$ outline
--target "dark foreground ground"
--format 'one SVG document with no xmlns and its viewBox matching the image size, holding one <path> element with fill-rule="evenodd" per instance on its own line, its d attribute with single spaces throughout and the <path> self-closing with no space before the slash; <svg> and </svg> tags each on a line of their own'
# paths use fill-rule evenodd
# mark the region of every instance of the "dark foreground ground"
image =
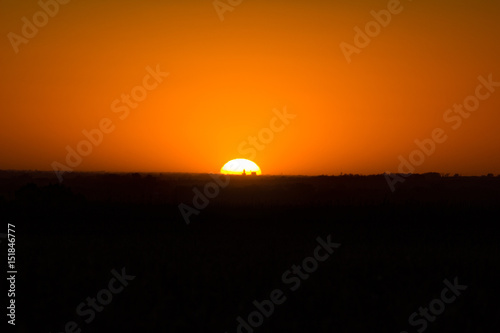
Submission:
<svg viewBox="0 0 500 333">
<path fill-rule="evenodd" d="M 411 175 L 391 193 L 384 176 L 296 177 L 232 177 L 228 186 L 220 189 L 205 208 L 190 216 L 188 226 L 178 207 L 183 203 L 193 208 L 194 188 L 204 191 L 204 185 L 215 181 L 210 175 L 68 174 L 61 185 L 52 173 L 0 172 L 0 233 L 7 233 L 7 222 L 16 225 L 17 276 L 16 287 L 16 332 L 245 332 L 499 332 L 500 304 L 500 177 L 441 177 L 437 174 Z M 317 237 L 338 244 L 328 252 L 318 245 Z M 135 277 L 121 283 L 114 277 L 123 273 Z M 0 252 L 7 254 L 6 239 L 1 239 Z M 265 307 L 256 313 L 255 299 Z M 325 261 L 307 259 L 316 253 Z M 278 304 L 268 306 L 271 293 Z M 7 284 L 0 293 L 6 302 Z M 292 265 L 305 266 L 291 273 Z M 247 323 L 240 326 L 238 316 Z M 459 284 L 451 290 L 447 284 Z M 92 298 L 98 299 L 92 310 Z"/>
</svg>

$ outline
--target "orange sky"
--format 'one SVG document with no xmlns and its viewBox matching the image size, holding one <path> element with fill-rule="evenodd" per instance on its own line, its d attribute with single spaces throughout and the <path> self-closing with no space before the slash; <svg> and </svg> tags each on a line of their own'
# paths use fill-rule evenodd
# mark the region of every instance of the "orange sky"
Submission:
<svg viewBox="0 0 500 333">
<path fill-rule="evenodd" d="M 0 169 L 27 169 L 52 170 L 54 161 L 67 166 L 67 147 L 85 149 L 83 130 L 92 131 L 108 118 L 107 131 L 98 144 L 71 169 L 79 171 L 103 171 L 217 172 L 229 159 L 250 157 L 240 149 L 249 136 L 257 137 L 283 109 L 294 116 L 284 128 L 274 120 L 273 138 L 252 156 L 264 174 L 320 174 L 397 172 L 401 156 L 407 159 L 417 147 L 414 141 L 431 138 L 434 129 L 441 128 L 448 137 L 414 171 L 471 174 L 500 173 L 500 86 L 491 91 L 480 88 L 482 95 L 489 94 L 456 130 L 451 127 L 457 123 L 443 118 L 447 110 L 476 93 L 480 75 L 500 83 L 500 3 L 493 1 L 402 1 L 389 24 L 372 37 L 369 45 L 352 54 L 348 62 L 340 46 L 343 42 L 355 46 L 355 25 L 363 29 L 374 18 L 369 12 L 387 9 L 389 1 L 283 1 L 245 0 L 224 13 L 222 22 L 211 0 L 183 1 L 72 1 L 60 5 L 53 17 L 37 15 L 40 25 L 37 33 L 21 42 L 25 16 L 30 23 L 42 7 L 35 1 L 3 0 L 0 6 L 1 45 L 0 140 Z M 146 78 L 147 96 L 124 116 L 122 94 L 143 93 L 144 78 L 158 66 L 163 76 Z"/>
</svg>

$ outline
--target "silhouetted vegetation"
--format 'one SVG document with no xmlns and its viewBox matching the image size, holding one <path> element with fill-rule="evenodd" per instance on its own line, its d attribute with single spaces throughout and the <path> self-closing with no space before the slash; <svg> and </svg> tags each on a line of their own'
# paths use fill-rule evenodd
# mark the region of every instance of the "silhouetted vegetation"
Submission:
<svg viewBox="0 0 500 333">
<path fill-rule="evenodd" d="M 465 177 L 436 174 L 410 175 L 392 194 L 383 175 L 362 176 L 358 175 L 326 176 L 232 176 L 229 185 L 186 225 L 178 207 L 181 202 L 193 207 L 194 188 L 202 189 L 214 178 L 205 174 L 139 174 L 65 173 L 62 185 L 52 172 L 0 172 L 0 215 L 16 225 L 19 268 L 19 331 L 63 332 L 66 321 L 77 321 L 84 332 L 165 332 L 236 332 L 238 316 L 245 317 L 254 310 L 253 301 L 266 299 L 274 288 L 286 289 L 281 279 L 283 272 L 312 254 L 317 237 L 329 236 L 342 246 L 307 279 L 296 292 L 286 294 L 288 299 L 256 332 L 417 332 L 408 323 L 408 316 L 440 295 L 444 279 L 457 278 L 469 288 L 427 328 L 426 332 L 492 332 L 500 313 L 497 299 L 500 255 L 498 223 L 500 214 L 500 176 Z M 107 286 L 111 269 L 124 267 L 137 278 L 88 325 L 75 312 L 76 306 Z"/>
</svg>

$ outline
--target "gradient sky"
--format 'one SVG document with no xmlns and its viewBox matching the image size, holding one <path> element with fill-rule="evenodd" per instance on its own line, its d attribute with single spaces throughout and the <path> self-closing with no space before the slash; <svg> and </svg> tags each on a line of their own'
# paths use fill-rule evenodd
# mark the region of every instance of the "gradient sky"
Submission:
<svg viewBox="0 0 500 333">
<path fill-rule="evenodd" d="M 81 131 L 98 128 L 102 119 L 109 118 L 115 128 L 73 169 L 79 171 L 104 171 L 216 172 L 231 158 L 248 158 L 237 147 L 270 125 L 277 109 L 297 116 L 253 157 L 265 174 L 321 174 L 398 172 L 399 155 L 407 158 L 417 147 L 414 141 L 430 138 L 434 129 L 442 128 L 448 137 L 415 171 L 473 174 L 500 173 L 500 86 L 456 129 L 442 118 L 445 112 L 475 92 L 480 74 L 500 83 L 500 3 L 496 1 L 457 1 L 403 0 L 400 14 L 393 14 L 391 22 L 348 62 L 340 47 L 341 42 L 354 44 L 355 26 L 362 28 L 373 19 L 370 12 L 388 8 L 388 1 L 317 0 L 301 1 L 244 0 L 225 13 L 222 22 L 211 0 L 174 1 L 74 0 L 60 6 L 59 11 L 27 43 L 18 45 L 17 54 L 9 38 L 11 32 L 22 36 L 23 16 L 33 23 L 33 15 L 41 9 L 37 1 L 1 0 L 1 16 L 0 169 L 28 169 L 51 170 L 54 160 L 66 165 L 67 145 L 75 149 L 85 137 Z M 110 105 L 143 82 L 148 67 L 157 67 L 170 74 L 122 120 Z"/>
</svg>

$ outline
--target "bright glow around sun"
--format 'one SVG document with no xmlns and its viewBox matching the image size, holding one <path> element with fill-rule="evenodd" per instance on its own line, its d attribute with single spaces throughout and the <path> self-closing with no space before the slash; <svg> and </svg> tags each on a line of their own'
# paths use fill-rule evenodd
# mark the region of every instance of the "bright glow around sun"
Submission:
<svg viewBox="0 0 500 333">
<path fill-rule="evenodd" d="M 257 175 L 261 175 L 261 170 L 259 166 L 255 163 L 247 159 L 233 159 L 225 164 L 221 169 L 221 174 L 234 174 L 241 175 L 244 173 L 247 175 L 251 175 L 254 173 Z"/>
</svg>

